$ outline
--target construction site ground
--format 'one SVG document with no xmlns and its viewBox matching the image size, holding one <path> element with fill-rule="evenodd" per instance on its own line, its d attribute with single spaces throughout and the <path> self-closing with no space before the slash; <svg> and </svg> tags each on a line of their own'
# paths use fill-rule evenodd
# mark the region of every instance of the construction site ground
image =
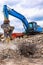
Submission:
<svg viewBox="0 0 43 65">
<path fill-rule="evenodd" d="M 22 38 L 23 37 L 17 38 L 16 38 L 8 42 L 4 41 L 0 41 L 0 65 L 43 65 L 43 34 L 39 34 L 35 35 L 30 35 L 26 36 L 26 35 Z"/>
</svg>

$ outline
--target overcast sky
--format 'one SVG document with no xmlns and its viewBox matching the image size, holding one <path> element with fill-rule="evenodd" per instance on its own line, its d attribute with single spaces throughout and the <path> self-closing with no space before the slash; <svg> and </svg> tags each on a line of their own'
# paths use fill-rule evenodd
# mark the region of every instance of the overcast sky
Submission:
<svg viewBox="0 0 43 65">
<path fill-rule="evenodd" d="M 11 8 L 12 8 L 18 12 L 22 14 L 27 18 L 28 22 L 34 21 L 38 23 L 37 24 L 43 27 L 43 0 L 0 0 L 0 26 L 2 24 L 4 19 L 3 14 L 3 5 L 5 5 L 5 4 L 9 6 Z M 23 25 L 21 21 L 14 17 L 10 16 L 9 15 L 9 20 L 12 22 L 10 24 L 14 26 L 15 28 L 14 32 L 19 32 L 17 31 L 21 32 L 24 31 Z M 19 27 L 18 28 L 18 26 L 19 26 Z M 1 30 L 2 32 L 2 29 Z"/>
</svg>

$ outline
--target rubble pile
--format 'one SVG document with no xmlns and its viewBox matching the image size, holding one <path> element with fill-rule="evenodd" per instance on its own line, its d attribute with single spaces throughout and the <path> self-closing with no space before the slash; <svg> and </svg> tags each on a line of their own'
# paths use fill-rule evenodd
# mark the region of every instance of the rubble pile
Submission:
<svg viewBox="0 0 43 65">
<path fill-rule="evenodd" d="M 20 47 L 21 56 L 22 55 L 29 57 L 36 58 L 37 58 L 41 57 L 40 58 L 42 57 L 43 59 L 43 34 L 39 34 L 41 35 L 37 35 L 24 39 L 25 41 L 21 43 L 23 44 L 20 44 L 19 48 Z"/>
<path fill-rule="evenodd" d="M 38 35 L 40 34 L 36 35 L 27 36 L 22 38 L 17 38 L 13 40 L 8 43 L 4 41 L 5 42 L 0 42 L 0 62 L 1 64 L 0 65 L 42 65 L 43 63 L 43 34 Z"/>
<path fill-rule="evenodd" d="M 21 55 L 24 55 L 26 57 L 33 57 L 33 56 L 37 50 L 36 45 L 35 44 L 23 43 L 19 46 L 19 48 Z"/>
<path fill-rule="evenodd" d="M 11 58 L 15 59 L 19 59 L 19 56 L 20 54 L 18 50 L 14 51 L 13 49 L 5 49 L 1 51 L 0 54 L 0 60 L 9 59 L 13 59 Z"/>
</svg>

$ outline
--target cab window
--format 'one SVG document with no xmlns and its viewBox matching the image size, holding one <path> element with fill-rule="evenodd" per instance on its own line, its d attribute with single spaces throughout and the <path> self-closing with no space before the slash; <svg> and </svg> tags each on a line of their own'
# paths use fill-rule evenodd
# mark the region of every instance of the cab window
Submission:
<svg viewBox="0 0 43 65">
<path fill-rule="evenodd" d="M 29 27 L 32 28 L 32 24 L 29 24 Z"/>
</svg>

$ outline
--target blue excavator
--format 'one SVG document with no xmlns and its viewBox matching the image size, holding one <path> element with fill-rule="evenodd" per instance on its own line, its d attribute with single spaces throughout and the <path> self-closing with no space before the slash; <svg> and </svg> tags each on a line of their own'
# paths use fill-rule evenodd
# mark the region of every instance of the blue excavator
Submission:
<svg viewBox="0 0 43 65">
<path fill-rule="evenodd" d="M 6 5 L 5 4 L 3 8 L 4 18 L 4 23 L 0 26 L 2 27 L 4 31 L 4 34 L 7 38 L 7 36 L 11 36 L 12 32 L 14 29 L 14 27 L 12 26 L 10 26 L 9 22 L 10 23 L 9 19 L 9 15 L 10 15 L 19 19 L 20 19 L 25 26 L 25 28 L 24 26 L 25 30 L 24 34 L 28 34 L 41 33 L 42 32 L 42 28 L 38 25 L 37 24 L 36 22 L 28 22 L 26 18 L 24 18 L 26 17 L 16 11 L 10 8 Z M 12 21 L 12 23 L 13 23 L 13 22 Z"/>
</svg>

